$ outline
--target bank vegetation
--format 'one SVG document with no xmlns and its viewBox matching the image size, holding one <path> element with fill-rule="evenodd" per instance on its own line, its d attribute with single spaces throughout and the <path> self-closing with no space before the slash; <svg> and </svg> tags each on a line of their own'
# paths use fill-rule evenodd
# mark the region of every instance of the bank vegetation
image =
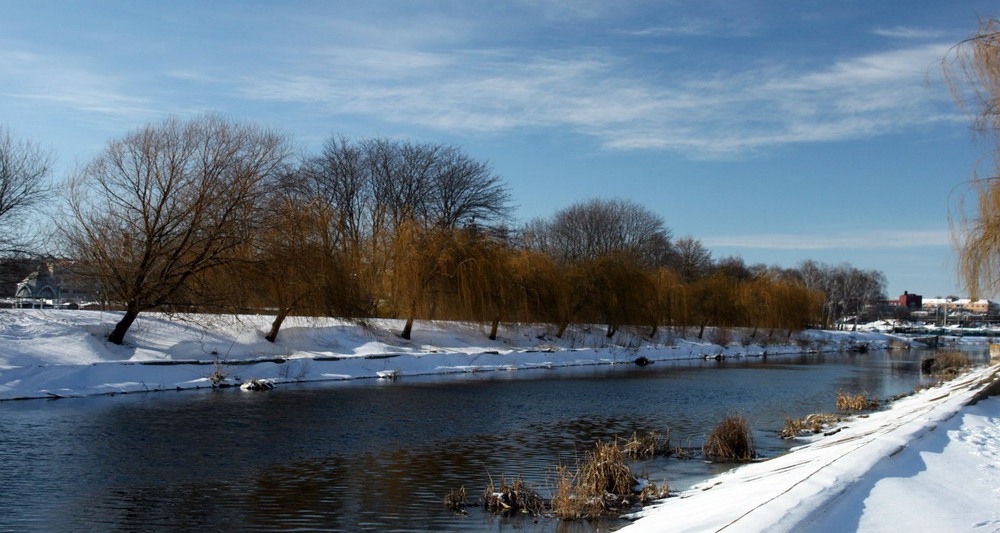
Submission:
<svg viewBox="0 0 1000 533">
<path fill-rule="evenodd" d="M 402 319 L 399 337 L 410 339 L 416 320 L 452 320 L 481 323 L 493 340 L 501 323 L 550 323 L 558 338 L 573 324 L 601 325 L 610 339 L 624 326 L 654 338 L 664 328 L 703 338 L 709 330 L 724 345 L 729 328 L 746 328 L 750 340 L 781 338 L 810 325 L 831 326 L 841 316 L 858 315 L 883 299 L 885 280 L 879 272 L 806 261 L 795 269 L 746 264 L 738 256 L 717 259 L 694 237 L 675 238 L 660 216 L 637 202 L 598 197 L 562 208 L 549 217 L 514 225 L 510 188 L 490 166 L 453 146 L 383 139 L 330 138 L 320 153 L 296 157 L 288 139 L 278 132 L 212 114 L 184 121 L 174 118 L 141 127 L 110 143 L 92 161 L 79 167 L 64 185 L 65 208 L 58 224 L 58 253 L 75 281 L 105 307 L 125 311 L 108 340 L 120 344 L 138 314 L 150 310 L 274 315 L 266 340 L 275 342 L 288 315 Z M 8 142 L 4 150 L 39 160 L 29 171 L 44 175 L 48 161 L 30 145 Z"/>
</svg>

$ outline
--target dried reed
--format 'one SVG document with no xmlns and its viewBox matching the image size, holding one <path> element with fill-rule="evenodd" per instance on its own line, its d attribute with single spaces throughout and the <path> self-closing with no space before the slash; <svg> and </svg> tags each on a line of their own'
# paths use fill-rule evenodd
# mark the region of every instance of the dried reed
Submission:
<svg viewBox="0 0 1000 533">
<path fill-rule="evenodd" d="M 960 352 L 951 350 L 941 351 L 935 354 L 931 368 L 931 374 L 947 379 L 951 379 L 960 373 L 965 369 L 972 365 L 971 358 Z"/>
<path fill-rule="evenodd" d="M 719 423 L 712 431 L 702 449 L 706 458 L 714 460 L 731 461 L 743 461 L 752 460 L 756 455 L 755 444 L 748 423 L 742 415 L 738 414 L 729 416 Z"/>
<path fill-rule="evenodd" d="M 838 410 L 843 411 L 858 411 L 876 409 L 880 406 L 880 400 L 875 397 L 869 397 L 867 393 L 860 393 L 853 395 L 842 391 L 838 391 L 836 405 Z"/>
<path fill-rule="evenodd" d="M 447 494 L 444 499 L 444 504 L 447 509 L 457 512 L 465 513 L 465 508 L 467 505 L 467 493 L 465 488 L 463 485 L 461 488 L 452 491 Z"/>
<path fill-rule="evenodd" d="M 509 485 L 505 478 L 501 476 L 499 488 L 495 485 L 491 476 L 490 482 L 483 494 L 483 504 L 485 509 L 495 514 L 520 512 L 535 515 L 543 515 L 546 510 L 546 503 L 543 497 L 519 478 L 513 479 Z"/>
<path fill-rule="evenodd" d="M 637 432 L 633 432 L 632 436 L 624 442 L 621 448 L 623 454 L 632 460 L 671 455 L 669 431 L 664 437 L 653 431 L 641 435 Z"/>
<path fill-rule="evenodd" d="M 786 417 L 784 427 L 779 434 L 779 438 L 784 439 L 792 439 L 807 431 L 807 423 L 801 418 L 796 418 Z"/>
</svg>

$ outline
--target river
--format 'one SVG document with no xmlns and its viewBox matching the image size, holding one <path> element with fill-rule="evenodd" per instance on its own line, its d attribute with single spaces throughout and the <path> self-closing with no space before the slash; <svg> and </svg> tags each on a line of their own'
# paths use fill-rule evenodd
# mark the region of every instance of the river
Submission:
<svg viewBox="0 0 1000 533">
<path fill-rule="evenodd" d="M 786 417 L 834 411 L 836 391 L 865 392 L 886 398 L 912 390 L 920 382 L 919 361 L 922 351 L 883 352 L 701 361 L 522 371 L 287 386 L 256 394 L 234 390 L 174 392 L 0 403 L 0 528 L 19 531 L 191 530 L 209 528 L 252 530 L 407 531 L 592 531 L 617 526 L 620 522 L 562 524 L 553 519 L 493 517 L 474 508 L 465 516 L 445 511 L 441 500 L 449 491 L 465 486 L 471 495 L 480 495 L 490 478 L 519 476 L 547 495 L 552 471 L 559 463 L 572 466 L 596 441 L 647 431 L 670 432 L 674 443 L 697 451 L 712 426 L 728 414 L 741 413 L 750 422 L 761 456 L 775 456 L 794 444 L 775 438 Z M 660 458 L 633 466 L 655 481 L 679 490 L 732 466 L 704 463 L 696 454 L 692 459 Z"/>
</svg>

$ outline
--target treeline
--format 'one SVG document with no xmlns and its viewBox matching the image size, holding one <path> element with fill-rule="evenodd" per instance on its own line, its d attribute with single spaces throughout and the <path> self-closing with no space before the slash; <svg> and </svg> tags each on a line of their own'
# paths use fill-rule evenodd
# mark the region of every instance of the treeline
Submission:
<svg viewBox="0 0 1000 533">
<path fill-rule="evenodd" d="M 745 264 L 738 257 L 714 261 L 709 251 L 693 238 L 674 239 L 661 218 L 637 203 L 614 199 L 596 199 L 569 206 L 546 218 L 511 227 L 512 199 L 506 183 L 488 165 L 451 146 L 391 140 L 330 138 L 320 153 L 295 159 L 287 138 L 275 132 L 211 115 L 188 121 L 173 119 L 140 128 L 114 142 L 66 181 L 67 214 L 58 224 L 64 256 L 73 258 L 77 274 L 91 281 L 105 299 L 126 311 L 108 339 L 119 344 L 138 314 L 151 309 L 188 309 L 241 312 L 265 310 L 276 315 L 267 339 L 274 341 L 285 318 L 291 314 L 344 317 L 388 317 L 406 319 L 399 335 L 409 339 L 416 319 L 468 320 L 487 324 L 493 339 L 501 322 L 551 323 L 559 336 L 573 323 L 604 324 L 609 338 L 623 326 L 639 326 L 652 337 L 661 328 L 696 328 L 700 337 L 707 327 L 747 327 L 756 332 L 789 332 L 861 309 L 885 292 L 882 274 L 807 262 L 795 270 Z"/>
</svg>

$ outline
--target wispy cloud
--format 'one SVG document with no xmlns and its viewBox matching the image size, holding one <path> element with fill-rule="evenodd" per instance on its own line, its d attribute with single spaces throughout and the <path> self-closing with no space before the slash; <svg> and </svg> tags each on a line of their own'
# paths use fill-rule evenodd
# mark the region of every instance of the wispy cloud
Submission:
<svg viewBox="0 0 1000 533">
<path fill-rule="evenodd" d="M 639 37 L 658 37 L 681 36 L 697 36 L 708 35 L 717 30 L 707 23 L 691 21 L 685 21 L 675 25 L 646 27 L 636 30 L 629 30 L 620 32 L 621 34 Z"/>
<path fill-rule="evenodd" d="M 773 234 L 718 236 L 702 238 L 702 242 L 708 247 L 724 247 L 781 250 L 865 249 L 876 249 L 880 248 L 893 249 L 935 246 L 950 246 L 950 232 L 933 230 L 924 231 L 902 230 L 887 230 L 886 229 L 835 234 L 812 235 L 790 234 Z"/>
<path fill-rule="evenodd" d="M 24 100 L 34 104 L 44 103 L 69 111 L 91 113 L 121 117 L 145 117 L 152 113 L 149 102 L 146 98 L 132 95 L 122 89 L 120 79 L 113 75 L 106 75 L 77 66 L 77 62 L 67 58 L 59 58 L 43 54 L 9 49 L 0 53 L 0 94 L 9 99 Z"/>
<path fill-rule="evenodd" d="M 902 39 L 939 39 L 944 36 L 943 32 L 931 29 L 899 26 L 888 28 L 877 28 L 872 32 L 876 35 L 893 38 Z"/>
<path fill-rule="evenodd" d="M 718 73 L 678 72 L 666 78 L 634 72 L 622 59 L 598 48 L 528 55 L 522 50 L 468 50 L 422 51 L 375 48 L 331 48 L 314 52 L 310 66 L 245 78 L 241 93 L 250 99 L 296 102 L 317 105 L 332 113 L 369 115 L 385 120 L 457 132 L 498 133 L 519 128 L 563 128 L 596 138 L 607 149 L 665 149 L 683 152 L 693 157 L 725 156 L 787 144 L 864 138 L 943 120 L 947 91 L 928 89 L 927 74 L 949 46 L 944 44 L 925 44 L 850 58 L 805 70 L 775 64 Z"/>
</svg>

